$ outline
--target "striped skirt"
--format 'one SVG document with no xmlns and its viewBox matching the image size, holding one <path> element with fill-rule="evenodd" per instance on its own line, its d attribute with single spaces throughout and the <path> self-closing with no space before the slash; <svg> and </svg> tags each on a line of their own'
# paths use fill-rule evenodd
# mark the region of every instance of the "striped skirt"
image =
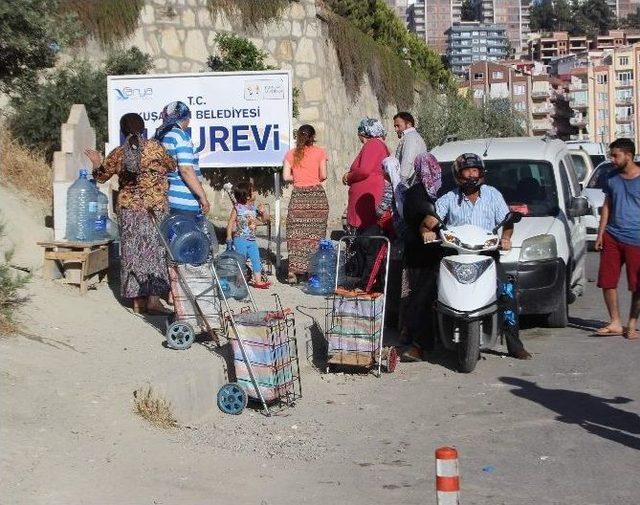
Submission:
<svg viewBox="0 0 640 505">
<path fill-rule="evenodd" d="M 326 238 L 326 234 L 329 209 L 328 199 L 322 185 L 310 187 L 294 188 L 288 208 L 286 223 L 287 246 L 289 262 L 289 274 L 302 275 L 308 273 L 310 256 L 317 250 L 319 241 Z"/>
</svg>

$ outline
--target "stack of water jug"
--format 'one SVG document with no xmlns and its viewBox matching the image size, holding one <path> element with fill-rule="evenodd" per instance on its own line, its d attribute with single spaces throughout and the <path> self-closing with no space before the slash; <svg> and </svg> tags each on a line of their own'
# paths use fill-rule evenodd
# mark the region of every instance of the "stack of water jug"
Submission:
<svg viewBox="0 0 640 505">
<path fill-rule="evenodd" d="M 66 239 L 70 241 L 94 241 L 117 238 L 117 226 L 108 218 L 108 197 L 103 193 L 99 191 L 94 180 L 89 180 L 87 169 L 80 169 L 79 177 L 69 188 L 67 194 L 67 206 Z"/>
<path fill-rule="evenodd" d="M 194 216 L 184 215 L 172 215 L 166 218 L 160 225 L 160 229 L 171 252 L 172 257 L 175 262 L 183 264 L 199 265 L 204 263 L 217 252 L 218 244 L 213 226 L 201 212 Z"/>
</svg>

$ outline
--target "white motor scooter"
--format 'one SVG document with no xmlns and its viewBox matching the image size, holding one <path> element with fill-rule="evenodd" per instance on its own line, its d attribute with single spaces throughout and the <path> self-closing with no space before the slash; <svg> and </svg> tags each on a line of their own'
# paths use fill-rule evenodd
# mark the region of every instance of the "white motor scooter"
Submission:
<svg viewBox="0 0 640 505">
<path fill-rule="evenodd" d="M 438 296 L 436 304 L 438 331 L 441 340 L 446 349 L 457 351 L 459 371 L 465 373 L 473 372 L 478 361 L 481 349 L 490 349 L 495 347 L 497 341 L 499 326 L 498 316 L 497 275 L 495 260 L 483 253 L 495 251 L 499 248 L 500 239 L 497 233 L 502 226 L 517 223 L 522 219 L 522 213 L 510 212 L 500 224 L 490 233 L 474 225 L 468 225 L 447 227 L 438 216 L 433 216 L 440 221 L 440 236 L 443 247 L 455 249 L 459 254 L 445 257 L 441 260 L 438 281 Z"/>
</svg>

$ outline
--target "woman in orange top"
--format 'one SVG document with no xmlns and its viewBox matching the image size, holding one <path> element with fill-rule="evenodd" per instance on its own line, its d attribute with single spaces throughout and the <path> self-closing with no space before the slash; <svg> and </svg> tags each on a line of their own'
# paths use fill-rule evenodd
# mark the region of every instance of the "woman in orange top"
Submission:
<svg viewBox="0 0 640 505">
<path fill-rule="evenodd" d="M 322 184 L 327 178 L 326 164 L 327 158 L 325 151 L 321 148 L 315 145 L 315 129 L 310 125 L 305 124 L 298 128 L 296 136 L 296 147 L 288 151 L 284 160 L 283 176 L 285 181 L 292 181 L 294 188 L 289 204 L 286 224 L 287 244 L 289 262 L 288 279 L 290 283 L 297 283 L 303 275 L 308 274 L 309 258 L 317 248 L 320 240 L 326 238 L 326 233 L 329 210 L 328 200 Z"/>
</svg>

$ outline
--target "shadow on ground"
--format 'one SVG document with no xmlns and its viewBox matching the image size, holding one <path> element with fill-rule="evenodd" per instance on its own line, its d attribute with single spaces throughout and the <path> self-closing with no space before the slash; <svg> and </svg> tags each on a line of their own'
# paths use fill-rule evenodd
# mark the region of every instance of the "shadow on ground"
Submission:
<svg viewBox="0 0 640 505">
<path fill-rule="evenodd" d="M 511 390 L 512 394 L 536 403 L 558 414 L 556 420 L 565 423 L 578 425 L 590 433 L 640 451 L 640 420 L 640 415 L 612 406 L 629 403 L 634 400 L 624 397 L 604 398 L 581 392 L 562 389 L 549 389 L 541 387 L 533 382 L 511 377 L 501 377 L 499 381 L 517 388 Z"/>
</svg>

